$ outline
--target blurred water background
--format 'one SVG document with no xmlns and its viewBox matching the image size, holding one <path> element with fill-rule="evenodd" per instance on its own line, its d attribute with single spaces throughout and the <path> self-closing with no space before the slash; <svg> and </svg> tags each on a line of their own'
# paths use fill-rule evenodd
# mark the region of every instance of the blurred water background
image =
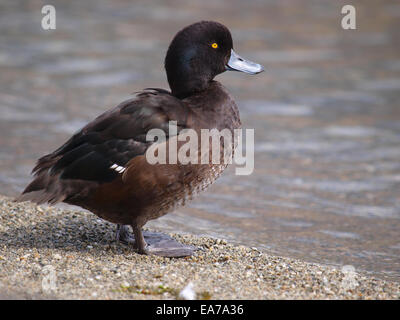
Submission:
<svg viewBox="0 0 400 320">
<path fill-rule="evenodd" d="M 16 196 L 30 179 L 29 174 L 37 158 L 57 148 L 74 132 L 103 111 L 130 97 L 130 93 L 148 87 L 168 88 L 162 63 L 167 47 L 174 34 L 184 26 L 200 20 L 216 20 L 229 27 L 233 36 L 235 49 L 240 55 L 264 65 L 267 71 L 255 77 L 237 73 L 226 73 L 217 77 L 230 91 L 238 103 L 244 128 L 255 128 L 255 172 L 249 176 L 236 176 L 232 167 L 209 190 L 187 205 L 147 225 L 158 229 L 212 236 L 255 247 L 279 255 L 300 258 L 307 261 L 338 265 L 349 264 L 383 278 L 400 280 L 400 2 L 395 0 L 332 1 L 294 0 L 204 0 L 195 2 L 182 0 L 104 1 L 51 1 L 57 12 L 57 29 L 44 31 L 41 27 L 43 1 L 1 1 L 0 8 L 0 194 Z M 357 12 L 357 30 L 341 29 L 341 7 L 346 4 L 355 5 Z"/>
</svg>

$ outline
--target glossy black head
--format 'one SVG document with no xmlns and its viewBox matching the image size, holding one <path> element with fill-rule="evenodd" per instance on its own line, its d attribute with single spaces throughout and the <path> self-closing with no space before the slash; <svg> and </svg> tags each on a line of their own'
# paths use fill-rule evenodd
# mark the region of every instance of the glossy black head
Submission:
<svg viewBox="0 0 400 320">
<path fill-rule="evenodd" d="M 177 33 L 170 45 L 165 60 L 165 65 L 168 81 L 173 95 L 182 98 L 196 92 L 204 90 L 215 76 L 227 70 L 234 70 L 252 73 L 258 73 L 234 67 L 234 60 L 242 64 L 250 63 L 241 58 L 234 53 L 232 39 L 230 32 L 225 26 L 219 23 L 211 21 L 202 21 L 186 27 Z"/>
</svg>

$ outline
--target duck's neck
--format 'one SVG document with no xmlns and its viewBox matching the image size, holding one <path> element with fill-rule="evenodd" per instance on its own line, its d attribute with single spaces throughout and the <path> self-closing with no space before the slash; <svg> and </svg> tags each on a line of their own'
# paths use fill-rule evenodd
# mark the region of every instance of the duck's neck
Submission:
<svg viewBox="0 0 400 320">
<path fill-rule="evenodd" d="M 211 81 L 215 77 L 209 71 L 201 67 L 202 66 L 201 62 L 197 61 L 196 50 L 194 49 L 184 50 L 183 54 L 175 55 L 168 52 L 165 62 L 165 67 L 170 88 L 173 95 L 181 99 L 201 91 L 207 89 Z"/>
<path fill-rule="evenodd" d="M 209 87 L 211 80 L 206 79 L 197 77 L 184 76 L 182 75 L 177 79 L 169 80 L 169 84 L 171 89 L 172 95 L 178 98 L 182 99 L 189 96 L 205 90 Z"/>
</svg>

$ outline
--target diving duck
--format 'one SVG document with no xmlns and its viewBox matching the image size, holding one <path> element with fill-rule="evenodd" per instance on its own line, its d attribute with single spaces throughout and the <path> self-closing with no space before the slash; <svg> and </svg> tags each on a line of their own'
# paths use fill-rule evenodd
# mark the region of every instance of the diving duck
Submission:
<svg viewBox="0 0 400 320">
<path fill-rule="evenodd" d="M 162 241 L 151 243 L 151 236 L 145 240 L 142 229 L 146 222 L 164 215 L 212 183 L 225 169 L 226 165 L 210 164 L 183 164 L 179 162 L 172 164 L 151 164 L 146 158 L 146 151 L 156 142 L 146 140 L 146 134 L 153 129 L 160 129 L 166 132 L 166 143 L 175 138 L 165 130 L 173 120 L 179 132 L 184 129 L 192 129 L 198 132 L 203 129 L 227 129 L 232 132 L 241 127 L 237 105 L 227 90 L 218 82 L 214 80 L 215 76 L 229 70 L 239 71 L 251 74 L 256 74 L 264 70 L 261 65 L 241 58 L 234 50 L 230 31 L 222 24 L 211 21 L 202 21 L 185 27 L 175 35 L 168 49 L 165 60 L 165 67 L 168 81 L 171 91 L 155 88 L 146 89 L 138 93 L 132 98 L 105 112 L 86 125 L 55 151 L 40 158 L 32 171 L 34 179 L 16 200 L 21 201 L 29 200 L 38 204 L 63 202 L 85 208 L 100 217 L 117 225 L 116 236 L 118 240 L 130 244 L 139 254 L 154 254 L 173 257 L 191 255 L 194 249 L 183 245 L 164 245 Z M 131 226 L 134 237 L 130 233 L 127 226 Z"/>
</svg>

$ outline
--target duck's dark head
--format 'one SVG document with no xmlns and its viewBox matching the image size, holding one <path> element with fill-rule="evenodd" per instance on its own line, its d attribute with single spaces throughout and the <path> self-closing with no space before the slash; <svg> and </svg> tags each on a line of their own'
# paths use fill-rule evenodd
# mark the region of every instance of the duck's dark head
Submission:
<svg viewBox="0 0 400 320">
<path fill-rule="evenodd" d="M 165 60 L 165 66 L 168 80 L 173 95 L 182 98 L 199 91 L 206 89 L 210 81 L 217 75 L 227 70 L 232 70 L 255 74 L 264 70 L 262 66 L 256 63 L 243 59 L 233 51 L 233 47 L 232 38 L 229 30 L 223 25 L 219 23 L 211 21 L 203 21 L 188 26 L 177 33 L 170 45 Z"/>
</svg>

